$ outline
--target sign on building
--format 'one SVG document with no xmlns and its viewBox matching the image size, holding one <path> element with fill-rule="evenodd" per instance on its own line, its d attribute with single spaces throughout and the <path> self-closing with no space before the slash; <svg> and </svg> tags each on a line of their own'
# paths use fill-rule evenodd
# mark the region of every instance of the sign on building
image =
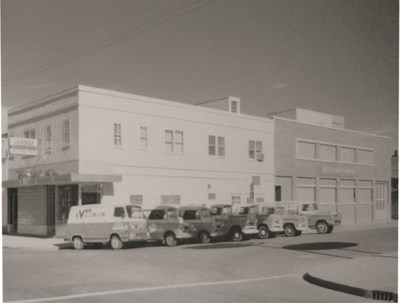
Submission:
<svg viewBox="0 0 400 303">
<path fill-rule="evenodd" d="M 10 155 L 27 155 L 36 156 L 38 152 L 38 140 L 36 139 L 27 138 L 19 137 L 10 137 L 9 140 L 9 151 Z"/>
</svg>

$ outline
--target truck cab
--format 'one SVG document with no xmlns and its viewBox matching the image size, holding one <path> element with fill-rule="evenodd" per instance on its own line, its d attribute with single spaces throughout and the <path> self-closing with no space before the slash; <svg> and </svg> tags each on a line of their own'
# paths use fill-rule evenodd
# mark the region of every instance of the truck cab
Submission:
<svg viewBox="0 0 400 303">
<path fill-rule="evenodd" d="M 307 224 L 309 228 L 316 229 L 318 233 L 322 234 L 331 233 L 335 225 L 339 225 L 341 222 L 341 217 L 340 213 L 332 212 L 334 213 L 319 210 L 316 202 L 301 202 L 298 207 L 298 214 L 306 216 L 307 220 Z"/>
<path fill-rule="evenodd" d="M 162 241 L 166 245 L 171 247 L 176 245 L 178 241 L 182 241 L 187 240 L 193 237 L 193 229 L 190 224 L 184 222 L 183 218 L 179 214 L 179 212 L 177 208 L 173 206 L 169 206 L 161 205 L 152 210 L 151 211 L 148 218 L 151 235 L 153 240 Z"/>
<path fill-rule="evenodd" d="M 207 207 L 203 206 L 184 206 L 179 208 L 179 213 L 183 220 L 188 223 L 194 226 L 193 237 L 197 240 L 202 243 L 210 243 L 211 239 L 215 239 L 223 236 L 223 232 L 222 228 L 223 224 L 214 217 L 212 217 L 210 211 Z"/>
<path fill-rule="evenodd" d="M 232 213 L 232 205 L 228 204 L 213 204 L 210 208 L 211 215 L 223 224 L 222 230 L 225 237 L 233 241 L 240 241 L 244 239 L 244 237 L 250 237 L 258 233 L 257 226 L 257 220 L 255 216 L 249 217 L 246 215 L 236 215 Z"/>
</svg>

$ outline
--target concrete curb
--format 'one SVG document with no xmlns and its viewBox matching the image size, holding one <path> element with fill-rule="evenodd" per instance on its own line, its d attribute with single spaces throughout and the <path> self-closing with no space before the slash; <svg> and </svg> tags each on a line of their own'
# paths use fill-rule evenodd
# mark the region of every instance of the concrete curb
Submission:
<svg viewBox="0 0 400 303">
<path fill-rule="evenodd" d="M 337 291 L 343 292 L 349 294 L 367 298 L 370 299 L 377 300 L 398 302 L 398 293 L 378 290 L 371 290 L 350 286 L 346 285 L 321 279 L 307 273 L 303 275 L 303 279 L 308 282 L 315 285 Z"/>
</svg>

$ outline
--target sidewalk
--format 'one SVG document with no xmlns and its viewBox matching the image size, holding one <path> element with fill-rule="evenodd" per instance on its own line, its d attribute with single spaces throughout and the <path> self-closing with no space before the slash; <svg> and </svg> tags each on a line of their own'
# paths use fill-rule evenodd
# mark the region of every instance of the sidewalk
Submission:
<svg viewBox="0 0 400 303">
<path fill-rule="evenodd" d="M 392 301 L 397 302 L 397 292 L 398 280 L 397 276 L 398 262 L 398 256 L 396 251 L 388 254 L 365 257 L 362 257 L 350 260 L 340 261 L 333 265 L 319 267 L 311 270 L 302 277 L 307 281 L 316 285 L 334 290 L 372 299 L 380 299 L 386 301 Z"/>
<path fill-rule="evenodd" d="M 31 237 L 11 235 L 2 235 L 2 244 L 3 248 L 11 249 L 24 248 L 29 249 L 50 250 L 59 250 L 59 248 L 65 246 L 66 242 L 60 238 L 45 238 Z"/>
</svg>

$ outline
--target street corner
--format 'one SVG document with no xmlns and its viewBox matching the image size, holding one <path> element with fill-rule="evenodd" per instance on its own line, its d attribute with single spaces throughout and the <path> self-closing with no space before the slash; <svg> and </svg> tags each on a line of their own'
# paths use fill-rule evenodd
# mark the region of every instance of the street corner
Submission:
<svg viewBox="0 0 400 303">
<path fill-rule="evenodd" d="M 378 300 L 392 301 L 397 302 L 398 291 L 397 290 L 397 252 L 390 253 L 357 258 L 333 263 L 328 265 L 320 266 L 312 269 L 303 275 L 304 280 L 312 284 L 329 289 L 357 296 Z"/>
</svg>

